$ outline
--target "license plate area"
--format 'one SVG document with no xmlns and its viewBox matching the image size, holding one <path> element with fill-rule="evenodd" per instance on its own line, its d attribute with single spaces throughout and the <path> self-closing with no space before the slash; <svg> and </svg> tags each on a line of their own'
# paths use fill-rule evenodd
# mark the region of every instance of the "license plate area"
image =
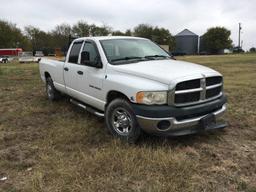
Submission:
<svg viewBox="0 0 256 192">
<path fill-rule="evenodd" d="M 214 114 L 209 114 L 207 115 L 200 120 L 200 124 L 202 129 L 210 129 L 216 125 L 216 119 Z"/>
</svg>

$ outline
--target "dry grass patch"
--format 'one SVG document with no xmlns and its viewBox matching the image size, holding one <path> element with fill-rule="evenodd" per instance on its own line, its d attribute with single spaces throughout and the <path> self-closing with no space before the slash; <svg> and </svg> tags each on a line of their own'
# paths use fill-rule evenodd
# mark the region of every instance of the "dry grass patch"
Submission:
<svg viewBox="0 0 256 192">
<path fill-rule="evenodd" d="M 20 64 L 16 63 L 0 64 L 0 178 L 7 176 L 6 181 L 0 181 L 0 191 L 124 191 L 251 191 L 256 191 L 256 84 L 255 80 L 256 70 L 256 55 L 243 55 L 181 57 L 177 59 L 190 61 L 209 66 L 219 71 L 224 75 L 225 83 L 225 91 L 228 96 L 228 111 L 225 118 L 229 121 L 229 127 L 222 131 L 217 131 L 188 136 L 167 138 L 144 135 L 137 145 L 130 146 L 112 138 L 106 131 L 103 120 L 81 110 L 69 103 L 67 97 L 56 103 L 49 102 L 46 98 L 44 91 L 44 86 L 40 79 L 38 71 L 38 64 Z"/>
</svg>

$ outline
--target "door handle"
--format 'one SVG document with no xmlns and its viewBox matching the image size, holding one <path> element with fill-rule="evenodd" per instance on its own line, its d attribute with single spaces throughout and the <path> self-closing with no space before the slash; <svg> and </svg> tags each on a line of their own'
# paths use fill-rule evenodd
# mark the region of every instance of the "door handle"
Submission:
<svg viewBox="0 0 256 192">
<path fill-rule="evenodd" d="M 69 71 L 69 68 L 65 67 L 64 69 L 65 71 Z"/>
<path fill-rule="evenodd" d="M 76 72 L 80 75 L 83 75 L 83 71 L 78 71 Z"/>
</svg>

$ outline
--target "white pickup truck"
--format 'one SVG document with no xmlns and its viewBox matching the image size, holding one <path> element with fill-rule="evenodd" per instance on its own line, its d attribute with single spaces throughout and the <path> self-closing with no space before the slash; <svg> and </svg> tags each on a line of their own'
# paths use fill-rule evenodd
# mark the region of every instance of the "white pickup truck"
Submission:
<svg viewBox="0 0 256 192">
<path fill-rule="evenodd" d="M 36 51 L 35 57 L 33 56 L 33 52 L 21 52 L 21 54 L 19 56 L 19 63 L 26 63 L 35 62 L 39 63 L 41 59 L 44 55 L 43 55 L 42 51 Z"/>
<path fill-rule="evenodd" d="M 44 59 L 40 60 L 40 74 L 42 79 L 46 84 L 46 91 L 49 99 L 53 101 L 59 98 L 63 94 L 70 96 L 70 101 L 75 104 L 99 116 L 105 117 L 106 126 L 112 134 L 129 142 L 135 142 L 139 137 L 143 131 L 153 134 L 167 136 L 174 136 L 190 134 L 206 130 L 223 128 L 227 125 L 218 119 L 223 114 L 226 109 L 226 97 L 223 93 L 223 79 L 222 75 L 214 70 L 207 67 L 182 61 L 173 60 L 166 52 L 157 45 L 148 39 L 133 37 L 86 37 L 77 39 L 72 42 L 64 62 Z"/>
</svg>

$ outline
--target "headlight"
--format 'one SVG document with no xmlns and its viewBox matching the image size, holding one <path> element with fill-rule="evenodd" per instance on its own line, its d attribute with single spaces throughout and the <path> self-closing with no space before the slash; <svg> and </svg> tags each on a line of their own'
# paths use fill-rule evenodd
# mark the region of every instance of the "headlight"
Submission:
<svg viewBox="0 0 256 192">
<path fill-rule="evenodd" d="M 165 91 L 160 91 L 156 92 L 138 92 L 136 95 L 136 99 L 137 103 L 142 104 L 152 105 L 156 104 L 158 105 L 167 104 L 167 92 Z"/>
</svg>

